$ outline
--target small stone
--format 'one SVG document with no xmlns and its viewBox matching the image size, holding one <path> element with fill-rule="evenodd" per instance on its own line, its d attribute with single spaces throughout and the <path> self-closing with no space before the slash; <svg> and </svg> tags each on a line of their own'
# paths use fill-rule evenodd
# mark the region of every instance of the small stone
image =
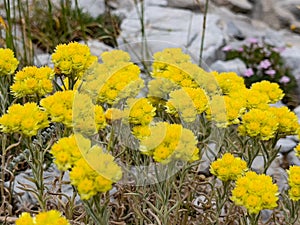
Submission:
<svg viewBox="0 0 300 225">
<path fill-rule="evenodd" d="M 103 0 L 78 0 L 78 5 L 83 11 L 84 12 L 89 14 L 93 17 L 95 18 L 104 13 L 105 11 L 105 1 Z M 75 8 L 75 1 L 72 1 L 72 7 Z"/>
<path fill-rule="evenodd" d="M 225 61 L 218 60 L 209 67 L 213 70 L 215 70 L 219 72 L 234 72 L 240 75 L 243 74 L 246 69 L 246 66 L 244 62 L 240 59 L 236 58 L 236 59 Z"/>
<path fill-rule="evenodd" d="M 168 0 L 167 3 L 168 1 L 168 6 L 171 7 L 179 8 L 194 9 L 199 9 L 199 7 L 203 6 L 204 2 L 205 1 L 199 0 L 201 1 L 189 0 Z"/>
<path fill-rule="evenodd" d="M 281 153 L 285 153 L 291 151 L 296 147 L 297 143 L 291 139 L 287 138 L 282 138 L 280 139 L 279 139 L 276 145 L 276 147 L 280 147 L 280 151 Z"/>
<path fill-rule="evenodd" d="M 246 13 L 251 11 L 253 7 L 253 5 L 246 0 L 228 0 L 229 3 L 231 7 L 232 11 L 236 12 L 237 13 Z"/>
<path fill-rule="evenodd" d="M 289 161 L 289 165 L 295 165 L 300 166 L 300 159 L 296 156 L 295 151 L 290 151 L 292 152 L 288 153 L 287 158 L 288 163 Z"/>
</svg>

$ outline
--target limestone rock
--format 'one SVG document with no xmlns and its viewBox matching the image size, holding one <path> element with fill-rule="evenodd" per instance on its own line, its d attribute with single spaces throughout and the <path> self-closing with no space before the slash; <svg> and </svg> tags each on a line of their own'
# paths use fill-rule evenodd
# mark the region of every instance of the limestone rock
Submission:
<svg viewBox="0 0 300 225">
<path fill-rule="evenodd" d="M 251 11 L 253 7 L 253 5 L 246 0 L 228 0 L 229 5 L 230 3 L 230 8 L 233 9 L 231 10 L 237 13 L 247 13 Z"/>
<path fill-rule="evenodd" d="M 280 139 L 279 139 L 276 145 L 278 147 L 280 147 L 280 151 L 281 153 L 285 153 L 291 151 L 296 147 L 297 143 L 291 139 L 287 138 L 282 138 Z"/>
<path fill-rule="evenodd" d="M 199 8 L 204 6 L 205 1 L 201 0 L 168 0 L 167 3 L 168 1 L 168 6 L 171 7 L 179 8 L 194 9 L 199 9 Z"/>
<path fill-rule="evenodd" d="M 218 60 L 209 67 L 213 70 L 215 70 L 219 72 L 234 72 L 238 74 L 244 74 L 242 73 L 246 70 L 246 66 L 245 63 L 241 60 L 237 58 L 236 59 L 225 61 Z"/>
<path fill-rule="evenodd" d="M 163 46 L 168 47 L 179 47 L 188 49 L 194 56 L 199 56 L 202 27 L 203 15 L 194 13 L 190 11 L 181 9 L 169 8 L 157 6 L 149 6 L 145 8 L 145 32 L 148 42 L 147 47 L 152 49 L 154 51 L 157 49 L 163 49 Z M 223 44 L 223 33 L 216 25 L 220 19 L 219 15 L 210 14 L 207 19 L 207 27 L 205 36 L 203 60 L 208 64 L 216 60 L 216 50 L 220 48 Z M 136 52 L 140 52 L 137 42 L 142 41 L 141 27 L 138 15 L 134 9 L 123 22 L 121 26 L 122 31 L 118 41 L 120 45 L 128 43 L 134 43 L 134 49 Z"/>
</svg>

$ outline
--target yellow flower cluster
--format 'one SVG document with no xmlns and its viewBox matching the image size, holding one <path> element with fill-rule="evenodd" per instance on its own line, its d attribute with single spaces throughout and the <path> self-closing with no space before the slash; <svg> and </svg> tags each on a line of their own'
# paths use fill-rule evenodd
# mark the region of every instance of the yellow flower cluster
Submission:
<svg viewBox="0 0 300 225">
<path fill-rule="evenodd" d="M 13 92 L 15 97 L 19 98 L 27 96 L 33 96 L 37 95 L 40 97 L 52 92 L 53 88 L 52 83 L 52 79 L 54 76 L 54 71 L 49 67 L 44 67 L 38 68 L 35 66 L 30 66 L 22 69 L 22 70 L 17 72 L 14 78 L 14 83 L 11 87 L 11 91 Z"/>
<path fill-rule="evenodd" d="M 247 169 L 247 164 L 245 161 L 238 157 L 234 157 L 231 153 L 225 153 L 222 158 L 220 158 L 213 162 L 210 167 L 210 171 L 213 175 L 217 176 L 220 180 L 224 181 L 235 180 L 239 177 L 242 176 Z"/>
<path fill-rule="evenodd" d="M 16 225 L 70 225 L 70 224 L 66 218 L 62 216 L 60 212 L 56 210 L 52 210 L 45 212 L 41 212 L 37 215 L 35 217 L 31 217 L 29 213 L 22 213 L 20 217 L 16 220 Z"/>
<path fill-rule="evenodd" d="M 13 74 L 17 68 L 19 63 L 19 62 L 14 56 L 14 52 L 10 49 L 8 49 L 0 48 L 0 76 L 4 76 Z"/>
<path fill-rule="evenodd" d="M 72 127 L 72 108 L 74 96 L 75 91 L 71 90 L 66 91 L 58 92 L 54 94 L 45 98 L 40 101 L 41 106 L 45 109 L 48 114 L 50 115 L 52 122 L 60 122 L 67 126 L 68 127 Z"/>
<path fill-rule="evenodd" d="M 246 109 L 246 103 L 244 99 L 245 98 L 240 97 L 235 94 L 230 94 L 232 95 L 227 95 L 223 96 L 219 95 L 215 95 L 211 97 L 208 107 L 206 111 L 207 118 L 217 122 L 217 126 L 222 127 L 226 127 L 233 124 L 238 124 L 240 123 L 240 119 L 238 119 L 242 116 Z"/>
<path fill-rule="evenodd" d="M 2 132 L 6 133 L 10 133 L 19 132 L 27 136 L 33 136 L 37 134 L 38 130 L 45 128 L 49 125 L 48 117 L 46 113 L 40 109 L 36 103 L 27 103 L 23 106 L 19 104 L 14 104 L 9 107 L 6 114 L 3 115 L 0 119 L 0 128 Z"/>
<path fill-rule="evenodd" d="M 214 72 L 210 73 L 214 76 L 218 84 L 221 89 L 223 95 L 229 95 L 234 92 L 238 92 L 243 89 L 245 89 L 244 79 L 233 72 L 225 72 L 221 73 Z"/>
<path fill-rule="evenodd" d="M 289 197 L 294 201 L 296 201 L 300 200 L 300 166 L 292 166 L 287 170 L 288 176 L 288 181 L 290 188 L 288 192 L 289 193 Z"/>
<path fill-rule="evenodd" d="M 106 125 L 106 120 L 103 108 L 99 105 L 94 105 L 91 98 L 86 94 L 79 94 L 77 91 L 75 94 L 73 108 L 73 127 L 75 131 L 85 135 L 92 135 L 96 133 L 101 129 L 105 128 L 107 124 Z"/>
<path fill-rule="evenodd" d="M 71 183 L 76 186 L 80 195 L 82 199 L 88 199 L 100 192 L 105 192 L 111 189 L 113 183 L 118 181 L 122 178 L 122 173 L 121 169 L 114 161 L 114 157 L 111 155 L 102 151 L 101 147 L 97 146 L 93 146 L 88 152 L 85 156 L 85 158 L 82 158 L 77 161 L 71 171 L 70 174 Z"/>
<path fill-rule="evenodd" d="M 127 105 L 125 109 L 124 110 L 124 114 L 129 116 L 129 123 L 136 125 L 149 125 L 155 115 L 155 107 L 153 107 L 150 103 L 147 98 L 143 98 L 135 99 L 131 98 L 126 101 Z"/>
<path fill-rule="evenodd" d="M 70 135 L 72 136 L 62 138 L 56 143 L 52 146 L 50 153 L 53 155 L 55 159 L 54 162 L 59 170 L 65 171 L 72 168 L 74 166 L 75 162 L 79 160 L 82 156 L 79 148 L 77 144 L 77 140 L 74 135 Z M 82 139 L 80 140 L 84 141 L 86 140 Z"/>
<path fill-rule="evenodd" d="M 115 50 L 108 52 L 104 52 L 101 56 L 103 63 L 95 65 L 92 69 L 90 73 L 86 77 L 81 89 L 83 93 L 88 93 L 93 100 L 96 98 L 101 103 L 105 103 L 111 105 L 118 103 L 119 100 L 124 99 L 130 97 L 135 97 L 144 86 L 144 81 L 139 77 L 140 71 L 139 67 L 130 62 L 130 58 L 129 54 L 123 51 L 119 50 Z"/>
<path fill-rule="evenodd" d="M 246 208 L 250 214 L 258 214 L 261 210 L 266 209 L 272 209 L 277 207 L 278 195 L 278 186 L 272 183 L 272 178 L 264 174 L 257 175 L 255 172 L 249 171 L 243 177 L 239 177 L 236 181 L 236 186 L 232 191 L 232 195 L 231 199 L 238 205 L 246 207 Z"/>
<path fill-rule="evenodd" d="M 199 159 L 198 152 L 199 151 L 196 145 L 196 139 L 193 133 L 189 130 L 185 128 L 178 124 L 170 124 L 166 122 L 159 122 L 154 126 L 150 126 L 150 131 L 151 135 L 140 141 L 140 151 L 144 154 L 152 156 L 155 161 L 160 162 L 166 164 L 173 160 L 191 161 L 195 161 Z"/>
<path fill-rule="evenodd" d="M 165 99 L 167 99 L 169 94 L 170 93 L 175 90 L 180 88 L 179 87 L 179 86 L 172 81 L 168 79 L 162 77 L 158 77 L 154 79 L 153 79 L 148 82 L 148 98 Z"/>
<path fill-rule="evenodd" d="M 124 122 L 128 123 L 129 122 L 131 126 L 132 130 L 132 132 L 137 138 L 142 139 L 146 136 L 149 135 L 149 125 L 152 121 L 155 115 L 156 108 L 152 106 L 152 105 L 148 100 L 147 98 L 143 98 L 135 99 L 131 98 L 126 101 L 127 105 L 123 112 L 123 116 Z"/>
<path fill-rule="evenodd" d="M 203 89 L 199 88 L 191 88 L 185 87 L 178 90 L 176 90 L 170 93 L 170 98 L 167 103 L 167 112 L 171 114 L 177 115 L 178 114 L 182 117 L 184 121 L 191 122 L 195 120 L 197 114 L 200 114 L 206 110 L 208 105 L 208 98 L 206 94 Z"/>
<path fill-rule="evenodd" d="M 135 65 L 131 62 L 129 62 L 130 58 L 129 54 L 120 50 L 114 50 L 110 52 L 106 52 L 101 55 L 103 61 L 109 72 L 105 76 L 105 82 L 102 86 L 98 95 L 98 99 L 101 103 L 105 102 L 109 104 L 117 103 L 120 99 L 124 99 L 130 97 L 135 97 L 144 86 L 144 81 L 139 77 L 140 71 L 139 67 Z"/>
<path fill-rule="evenodd" d="M 195 82 L 193 78 L 189 73 L 189 71 L 185 71 L 185 68 L 189 68 L 193 65 L 191 62 L 190 55 L 184 54 L 180 48 L 165 48 L 162 52 L 158 52 L 154 54 L 154 63 L 152 64 L 153 70 L 152 77 L 161 77 L 172 81 L 178 85 L 184 87 L 199 87 L 199 85 Z"/>
<path fill-rule="evenodd" d="M 297 134 L 299 127 L 297 115 L 293 112 L 292 112 L 286 107 L 274 108 L 276 107 L 271 107 L 270 109 L 276 117 L 278 124 L 278 133 L 284 135 L 292 135 Z"/>
<path fill-rule="evenodd" d="M 72 78 L 74 80 L 80 79 L 84 73 L 93 63 L 97 61 L 97 57 L 91 55 L 89 47 L 86 45 L 75 42 L 72 42 L 68 44 L 61 44 L 57 45 L 55 50 L 52 56 L 52 62 L 54 63 L 55 71 L 58 74 L 64 75 L 64 76 Z"/>
<path fill-rule="evenodd" d="M 276 117 L 269 108 L 265 110 L 259 109 L 251 109 L 250 111 L 243 115 L 242 119 L 242 123 L 238 128 L 239 133 L 244 136 L 257 137 L 261 139 L 262 140 L 268 140 L 274 137 L 278 129 L 278 122 Z"/>
<path fill-rule="evenodd" d="M 252 84 L 251 89 L 267 95 L 269 99 L 269 102 L 267 103 L 275 103 L 280 100 L 284 97 L 284 94 L 277 83 L 272 83 L 268 81 L 265 80 L 263 81 Z"/>
</svg>

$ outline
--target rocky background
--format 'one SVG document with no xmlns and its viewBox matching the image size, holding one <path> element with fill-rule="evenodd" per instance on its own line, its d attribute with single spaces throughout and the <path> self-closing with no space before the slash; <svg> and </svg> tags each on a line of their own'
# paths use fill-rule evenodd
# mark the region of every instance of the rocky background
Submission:
<svg viewBox="0 0 300 225">
<path fill-rule="evenodd" d="M 246 67 L 241 60 L 224 61 L 225 56 L 222 50 L 224 46 L 241 46 L 250 38 L 255 38 L 262 40 L 279 48 L 284 47 L 285 49 L 282 53 L 286 65 L 290 67 L 300 87 L 300 0 L 210 0 L 206 25 L 203 59 L 207 65 L 205 69 L 221 71 L 234 71 L 241 74 Z M 145 7 L 144 20 L 145 34 L 152 50 L 159 50 L 166 47 L 179 47 L 186 48 L 196 60 L 199 56 L 205 0 L 144 0 Z M 121 48 L 128 43 L 138 42 L 142 40 L 140 19 L 137 10 L 139 6 L 134 4 L 134 0 L 110 0 L 108 2 L 113 12 L 122 18 L 121 33 L 117 40 Z M 295 155 L 293 149 L 299 141 L 296 136 L 290 136 L 279 141 L 276 145 L 281 146 L 280 154 L 271 167 L 268 172 L 280 181 L 285 174 L 284 169 L 293 164 L 300 165 L 300 161 Z M 80 6 L 87 12 L 96 17 L 104 11 L 104 0 L 79 0 Z M 87 42 L 91 49 L 93 54 L 98 55 L 102 52 L 112 48 L 96 40 L 91 40 Z M 50 63 L 50 54 L 41 53 L 36 56 L 36 64 L 40 66 Z M 203 158 L 204 161 L 200 169 L 207 174 L 210 160 L 208 156 Z M 258 170 L 262 169 L 263 159 L 258 157 L 254 169 Z M 294 111 L 298 116 L 300 122 L 300 107 L 296 107 Z M 137 44 L 133 47 L 137 52 L 141 46 Z M 24 174 L 20 174 L 16 179 L 21 181 Z M 51 173 L 58 173 L 54 168 Z"/>
</svg>

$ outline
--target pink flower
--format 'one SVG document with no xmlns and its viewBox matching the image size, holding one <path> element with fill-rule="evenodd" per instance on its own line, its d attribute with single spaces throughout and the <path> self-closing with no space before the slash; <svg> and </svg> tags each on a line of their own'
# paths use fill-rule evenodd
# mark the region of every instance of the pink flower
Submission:
<svg viewBox="0 0 300 225">
<path fill-rule="evenodd" d="M 271 66 L 271 63 L 268 59 L 264 59 L 266 60 L 261 61 L 258 67 L 261 68 L 266 69 Z"/>
<path fill-rule="evenodd" d="M 265 74 L 270 75 L 271 77 L 275 77 L 274 76 L 276 73 L 276 71 L 272 69 L 268 69 L 270 70 L 265 71 Z"/>
<path fill-rule="evenodd" d="M 250 77 L 254 75 L 253 69 L 251 68 L 247 68 L 249 69 L 246 69 L 243 75 L 245 76 L 243 77 Z"/>
<path fill-rule="evenodd" d="M 252 44 L 257 44 L 258 43 L 258 39 L 256 38 L 250 37 L 252 38 L 248 38 L 247 41 Z"/>
<path fill-rule="evenodd" d="M 223 47 L 222 50 L 222 51 L 227 52 L 232 50 L 232 47 L 228 45 L 227 45 Z"/>
<path fill-rule="evenodd" d="M 290 82 L 290 78 L 286 76 L 282 76 L 284 77 L 280 77 L 282 78 L 278 81 L 281 83 L 285 84 Z"/>
<path fill-rule="evenodd" d="M 243 52 L 245 50 L 241 47 L 236 50 L 239 52 Z"/>
</svg>

